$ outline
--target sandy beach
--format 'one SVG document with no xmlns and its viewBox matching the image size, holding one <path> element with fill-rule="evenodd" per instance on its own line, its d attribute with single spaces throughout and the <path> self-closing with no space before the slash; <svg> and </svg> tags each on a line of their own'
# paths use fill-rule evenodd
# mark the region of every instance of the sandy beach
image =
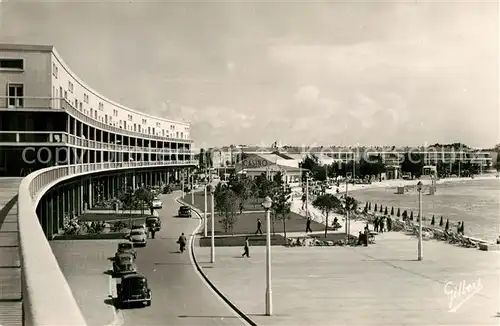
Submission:
<svg viewBox="0 0 500 326">
<path fill-rule="evenodd" d="M 376 182 L 369 184 L 348 185 L 348 193 L 365 189 L 382 188 L 395 188 L 399 186 L 412 186 L 417 184 L 419 180 L 401 180 L 385 180 L 381 182 Z M 476 176 L 473 178 L 449 178 L 437 180 L 436 184 L 440 184 L 456 182 L 472 181 L 496 179 L 496 174 L 486 174 L 488 175 Z M 295 188 L 294 191 L 295 195 L 291 206 L 291 210 L 299 215 L 306 216 L 306 211 L 302 207 L 301 195 L 299 195 L 301 188 Z M 318 209 L 314 208 L 310 202 L 308 206 L 309 214 L 314 221 L 324 224 L 326 223 L 325 217 Z M 363 231 L 367 221 L 351 219 L 350 228 L 350 234 L 357 236 L 359 231 Z M 345 216 L 338 214 L 330 214 L 329 219 L 329 224 L 331 224 L 336 216 L 342 227 L 336 232 L 345 233 Z M 345 183 L 339 185 L 339 190 L 341 194 L 345 193 Z M 327 193 L 336 193 L 336 187 L 327 190 Z M 431 180 L 421 180 L 424 185 L 430 185 Z"/>
</svg>

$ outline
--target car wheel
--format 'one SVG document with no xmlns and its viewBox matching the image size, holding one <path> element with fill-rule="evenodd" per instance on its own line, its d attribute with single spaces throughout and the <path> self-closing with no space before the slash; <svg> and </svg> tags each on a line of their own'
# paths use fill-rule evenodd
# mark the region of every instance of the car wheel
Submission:
<svg viewBox="0 0 500 326">
<path fill-rule="evenodd" d="M 151 306 L 151 301 L 147 301 L 146 304 L 147 307 Z"/>
</svg>

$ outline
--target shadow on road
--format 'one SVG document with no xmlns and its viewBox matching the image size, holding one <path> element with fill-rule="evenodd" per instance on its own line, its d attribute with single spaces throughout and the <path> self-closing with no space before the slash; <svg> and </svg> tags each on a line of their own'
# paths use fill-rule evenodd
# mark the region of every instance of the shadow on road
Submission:
<svg viewBox="0 0 500 326">
<path fill-rule="evenodd" d="M 185 263 L 187 262 L 170 262 L 166 263 L 155 263 L 153 264 L 157 266 L 161 266 L 178 265 L 182 265 L 191 266 L 191 263 L 189 262 Z"/>
<path fill-rule="evenodd" d="M 182 318 L 204 318 L 211 319 L 215 318 L 226 319 L 232 318 L 237 319 L 241 319 L 241 317 L 235 316 L 208 316 L 210 315 L 202 316 L 194 316 L 180 315 L 177 317 Z"/>
<path fill-rule="evenodd" d="M 418 259 L 364 259 L 361 261 L 372 262 L 411 262 L 415 261 L 414 262 L 418 261 Z"/>
<path fill-rule="evenodd" d="M 116 303 L 117 303 L 115 299 L 110 297 L 109 297 L 105 299 L 104 302 L 105 304 L 113 306 L 116 308 L 117 307 Z"/>
</svg>

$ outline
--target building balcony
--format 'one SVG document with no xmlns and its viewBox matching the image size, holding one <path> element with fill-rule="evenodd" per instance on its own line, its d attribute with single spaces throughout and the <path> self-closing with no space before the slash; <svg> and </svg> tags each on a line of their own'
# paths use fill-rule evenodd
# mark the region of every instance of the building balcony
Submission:
<svg viewBox="0 0 500 326">
<path fill-rule="evenodd" d="M 177 154 L 194 155 L 191 149 L 187 149 L 158 148 L 134 146 L 95 141 L 72 135 L 66 132 L 46 132 L 42 131 L 38 132 L 26 131 L 0 131 L 0 146 L 62 146 L 79 147 L 87 149 L 137 153 Z"/>
<path fill-rule="evenodd" d="M 82 112 L 76 108 L 64 98 L 30 97 L 8 97 L 2 96 L 0 99 L 0 110 L 19 111 L 21 110 L 26 111 L 32 110 L 37 111 L 52 111 L 57 110 L 65 112 L 81 122 L 94 128 L 112 133 L 136 138 L 157 140 L 159 141 L 172 142 L 193 143 L 193 140 L 181 138 L 167 137 L 137 132 L 132 131 L 110 125 L 97 120 Z"/>
</svg>

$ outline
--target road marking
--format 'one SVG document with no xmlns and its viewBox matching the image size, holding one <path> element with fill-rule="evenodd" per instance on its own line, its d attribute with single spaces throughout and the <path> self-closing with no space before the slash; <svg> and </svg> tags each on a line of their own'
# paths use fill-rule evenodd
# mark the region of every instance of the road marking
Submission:
<svg viewBox="0 0 500 326">
<path fill-rule="evenodd" d="M 196 235 L 201 228 L 203 224 L 203 219 L 197 211 L 198 209 L 194 206 L 190 204 L 186 203 L 188 205 L 194 207 L 195 213 L 199 221 L 198 226 L 194 230 L 190 236 L 188 240 L 187 248 L 190 261 L 193 268 L 196 274 L 202 281 L 202 282 L 217 299 L 231 311 L 231 313 L 241 321 L 243 325 L 248 325 L 248 323 L 234 310 L 216 293 L 203 277 L 198 270 L 194 261 L 193 256 L 192 247 L 192 243 Z M 174 199 L 178 204 L 182 197 L 178 197 Z"/>
<path fill-rule="evenodd" d="M 113 321 L 109 324 L 105 326 L 120 326 L 124 324 L 124 320 L 123 315 L 116 307 L 114 304 L 109 306 L 113 307 L 112 308 L 113 314 Z M 109 287 L 109 298 L 113 299 L 113 300 L 117 298 L 117 291 L 116 280 L 111 273 L 110 273 L 108 281 Z M 113 271 L 113 264 L 111 261 L 110 266 L 110 271 Z"/>
</svg>

